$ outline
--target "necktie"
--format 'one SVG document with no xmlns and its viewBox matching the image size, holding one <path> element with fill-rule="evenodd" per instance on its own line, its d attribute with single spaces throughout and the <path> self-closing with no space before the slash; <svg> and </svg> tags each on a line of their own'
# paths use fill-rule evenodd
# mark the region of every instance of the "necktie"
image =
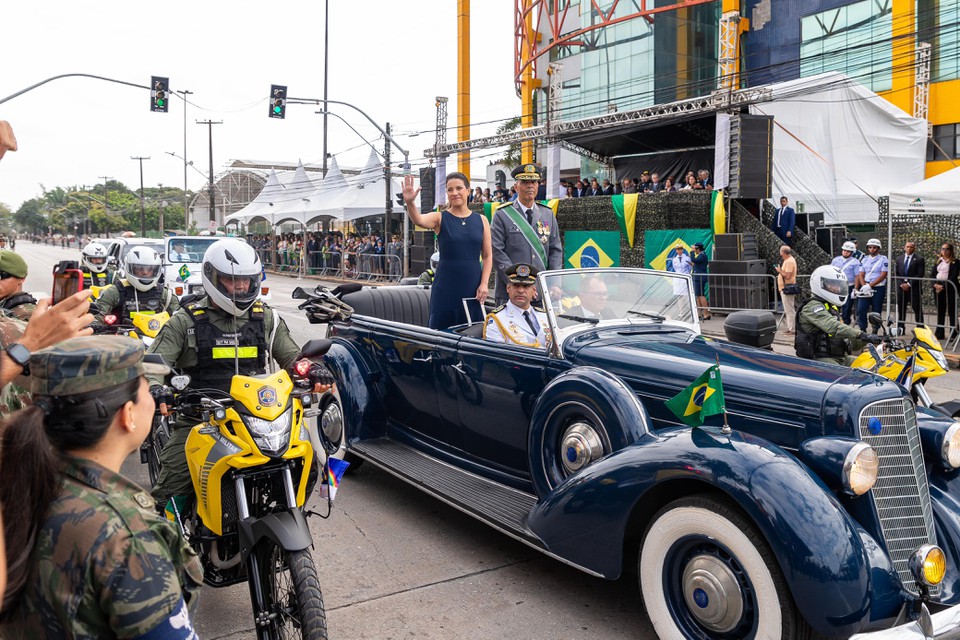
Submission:
<svg viewBox="0 0 960 640">
<path fill-rule="evenodd" d="M 537 336 L 539 332 L 539 327 L 537 322 L 535 318 L 529 311 L 524 311 L 523 314 L 525 320 L 533 333 L 534 336 Z"/>
<path fill-rule="evenodd" d="M 781 226 L 781 219 L 784 212 L 783 208 L 782 207 L 778 214 L 776 226 L 779 227 Z"/>
<path fill-rule="evenodd" d="M 526 209 L 525 213 L 526 218 L 528 222 L 532 227 L 532 213 L 533 215 L 532 209 Z"/>
<path fill-rule="evenodd" d="M 910 256 L 909 255 L 905 257 L 904 264 L 904 275 L 908 275 L 909 273 Z"/>
</svg>

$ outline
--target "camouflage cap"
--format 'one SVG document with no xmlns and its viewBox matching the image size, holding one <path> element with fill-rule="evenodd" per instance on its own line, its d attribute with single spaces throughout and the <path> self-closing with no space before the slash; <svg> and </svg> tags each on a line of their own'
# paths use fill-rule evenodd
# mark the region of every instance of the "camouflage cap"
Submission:
<svg viewBox="0 0 960 640">
<path fill-rule="evenodd" d="M 0 272 L 4 272 L 18 278 L 26 278 L 28 273 L 27 264 L 21 256 L 13 251 L 5 251 L 0 254 Z"/>
<path fill-rule="evenodd" d="M 31 392 L 36 395 L 58 396 L 79 394 L 115 387 L 145 374 L 165 375 L 171 371 L 168 366 L 154 362 L 144 362 L 144 348 L 141 341 L 119 336 L 91 336 L 70 339 L 32 354 L 30 360 L 30 372 Z"/>
</svg>

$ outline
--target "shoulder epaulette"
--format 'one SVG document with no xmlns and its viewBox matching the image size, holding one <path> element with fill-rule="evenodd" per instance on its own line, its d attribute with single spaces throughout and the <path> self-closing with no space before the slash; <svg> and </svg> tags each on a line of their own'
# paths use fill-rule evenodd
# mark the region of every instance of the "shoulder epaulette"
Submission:
<svg viewBox="0 0 960 640">
<path fill-rule="evenodd" d="M 505 303 L 493 309 L 490 313 L 493 314 L 497 313 L 505 309 L 506 307 L 506 303 Z"/>
<path fill-rule="evenodd" d="M 265 305 L 261 300 L 257 300 L 252 304 L 250 311 L 250 317 L 253 319 L 262 319 L 265 314 Z"/>
<path fill-rule="evenodd" d="M 205 322 L 209 320 L 206 309 L 199 306 L 198 302 L 191 302 L 185 307 L 193 318 L 195 322 L 200 321 Z"/>
<path fill-rule="evenodd" d="M 532 303 L 531 308 L 534 310 L 542 313 L 546 313 L 545 309 L 542 305 L 540 306 L 537 305 Z"/>
</svg>

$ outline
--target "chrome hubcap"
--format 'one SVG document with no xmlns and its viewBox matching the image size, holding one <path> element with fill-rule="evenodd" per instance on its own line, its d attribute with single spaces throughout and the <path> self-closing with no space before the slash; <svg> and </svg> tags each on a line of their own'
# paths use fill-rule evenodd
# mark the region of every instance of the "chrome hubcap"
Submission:
<svg viewBox="0 0 960 640">
<path fill-rule="evenodd" d="M 321 416 L 320 421 L 321 429 L 328 440 L 334 444 L 340 444 L 343 432 L 343 418 L 341 410 L 339 406 L 336 402 L 332 402 L 324 410 Z"/>
<path fill-rule="evenodd" d="M 567 474 L 571 474 L 579 470 L 603 454 L 603 445 L 597 433 L 588 423 L 578 422 L 570 426 L 565 432 L 561 442 L 561 456 L 563 467 Z"/>
<path fill-rule="evenodd" d="M 684 599 L 689 610 L 699 623 L 710 630 L 719 633 L 729 632 L 736 626 L 743 613 L 743 595 L 735 575 L 728 566 L 714 556 L 701 555 L 693 558 L 684 569 L 682 580 Z"/>
</svg>

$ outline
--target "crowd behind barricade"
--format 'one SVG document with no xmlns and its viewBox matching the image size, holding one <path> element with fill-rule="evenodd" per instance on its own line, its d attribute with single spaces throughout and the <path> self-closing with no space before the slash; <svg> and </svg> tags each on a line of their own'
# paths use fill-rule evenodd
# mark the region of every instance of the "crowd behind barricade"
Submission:
<svg viewBox="0 0 960 640">
<path fill-rule="evenodd" d="M 378 234 L 344 233 L 340 230 L 325 232 L 307 232 L 305 243 L 303 233 L 284 233 L 276 236 L 276 253 L 273 252 L 273 237 L 268 234 L 251 235 L 247 240 L 257 251 L 263 263 L 280 271 L 298 271 L 302 269 L 307 275 L 337 275 L 342 277 L 353 278 L 398 281 L 402 275 L 401 261 L 403 252 L 403 245 L 399 236 L 395 234 L 386 239 Z"/>
</svg>

